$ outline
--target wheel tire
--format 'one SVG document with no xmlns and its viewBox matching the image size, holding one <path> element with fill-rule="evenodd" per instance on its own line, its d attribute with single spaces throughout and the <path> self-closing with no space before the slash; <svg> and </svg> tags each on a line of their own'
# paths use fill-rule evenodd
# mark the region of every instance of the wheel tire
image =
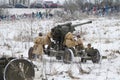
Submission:
<svg viewBox="0 0 120 80">
<path fill-rule="evenodd" d="M 0 80 L 4 80 L 3 77 L 3 67 L 0 66 Z"/>
<path fill-rule="evenodd" d="M 32 54 L 33 50 L 33 47 L 30 47 L 28 53 L 28 59 L 33 59 L 33 52 Z"/>
<path fill-rule="evenodd" d="M 99 51 L 97 51 L 96 55 L 92 57 L 92 62 L 95 63 L 99 63 L 101 58 Z"/>
<path fill-rule="evenodd" d="M 35 75 L 34 67 L 32 63 L 30 61 L 23 59 L 14 59 L 10 61 L 6 66 L 4 70 L 4 80 L 33 80 L 33 79 Z"/>
<path fill-rule="evenodd" d="M 74 48 L 73 47 L 69 48 L 71 49 L 73 53 L 75 53 L 76 52 Z M 76 54 L 74 54 L 74 55 L 75 55 Z"/>
<path fill-rule="evenodd" d="M 72 57 L 71 52 L 73 50 L 69 49 L 66 49 L 63 56 L 63 62 L 65 63 L 69 63 L 67 64 L 71 63 L 72 59 Z M 70 50 L 71 50 L 71 51 L 70 51 Z"/>
<path fill-rule="evenodd" d="M 94 57 L 92 57 L 92 61 L 93 63 L 97 63 L 96 58 Z"/>
</svg>

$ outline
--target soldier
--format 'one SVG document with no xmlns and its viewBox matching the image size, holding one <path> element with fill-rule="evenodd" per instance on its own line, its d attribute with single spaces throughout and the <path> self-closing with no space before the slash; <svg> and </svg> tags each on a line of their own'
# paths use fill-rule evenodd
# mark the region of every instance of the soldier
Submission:
<svg viewBox="0 0 120 80">
<path fill-rule="evenodd" d="M 42 61 L 43 50 L 44 42 L 44 36 L 43 38 L 42 33 L 39 33 L 39 36 L 35 38 L 34 42 L 33 51 L 34 56 L 33 56 L 36 60 L 38 56 L 38 59 L 40 57 Z"/>
<path fill-rule="evenodd" d="M 50 55 L 50 50 L 49 52 L 50 46 L 51 48 L 51 42 L 52 44 L 51 39 L 52 37 L 51 32 L 48 32 L 46 36 L 45 37 L 44 41 L 44 45 L 48 45 L 46 49 L 48 49 L 48 50 L 44 50 L 45 54 Z"/>
<path fill-rule="evenodd" d="M 75 47 L 77 44 L 76 40 L 74 38 L 72 33 L 70 32 L 68 32 L 65 36 L 64 45 L 68 47 L 68 48 Z"/>
<path fill-rule="evenodd" d="M 84 48 L 83 42 L 80 36 L 81 35 L 77 35 L 77 44 L 76 48 L 79 50 L 83 50 Z"/>
<path fill-rule="evenodd" d="M 90 42 L 87 46 L 87 48 L 85 48 L 85 53 L 86 51 L 87 55 L 92 57 L 93 55 L 94 57 L 94 51 L 93 46 L 92 48 Z"/>
<path fill-rule="evenodd" d="M 88 56 L 92 58 L 92 62 L 94 63 L 98 63 L 100 60 L 100 54 L 98 49 L 94 49 L 93 46 L 92 48 L 90 42 L 87 46 L 86 50 L 85 48 L 85 52 L 86 52 Z"/>
<path fill-rule="evenodd" d="M 46 45 L 50 45 L 51 44 L 51 40 L 52 36 L 51 37 L 51 32 L 48 32 L 45 38 L 45 43 Z"/>
</svg>

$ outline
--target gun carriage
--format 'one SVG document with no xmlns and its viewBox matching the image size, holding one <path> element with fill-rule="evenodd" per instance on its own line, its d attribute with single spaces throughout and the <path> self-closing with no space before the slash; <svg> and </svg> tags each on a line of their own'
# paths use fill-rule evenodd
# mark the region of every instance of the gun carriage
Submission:
<svg viewBox="0 0 120 80">
<path fill-rule="evenodd" d="M 86 62 L 87 59 L 89 59 L 93 61 L 95 63 L 100 61 L 100 55 L 98 50 L 96 48 L 93 52 L 96 54 L 91 56 L 93 57 L 89 56 L 91 57 L 88 57 L 86 52 L 84 51 L 86 50 L 80 50 L 73 47 L 68 47 L 63 44 L 65 39 L 65 35 L 69 32 L 73 33 L 74 30 L 75 32 L 75 27 L 80 26 L 86 24 L 92 23 L 92 21 L 88 21 L 86 22 L 74 25 L 73 26 L 71 22 L 70 22 L 62 24 L 60 24 L 56 26 L 51 29 L 51 33 L 53 42 L 51 42 L 51 46 L 50 44 L 48 48 L 44 50 L 45 54 L 48 54 L 50 56 L 56 56 L 56 59 L 61 60 L 63 60 L 63 62 L 68 63 L 70 63 L 72 60 L 74 56 L 79 56 L 81 57 L 81 61 L 84 62 Z M 31 47 L 29 50 L 28 54 L 30 54 L 31 56 L 33 48 Z M 30 56 L 29 56 L 30 58 L 32 57 Z"/>
<path fill-rule="evenodd" d="M 25 59 L 22 58 L 18 59 L 14 57 L 1 57 L 0 60 L 0 80 L 33 80 L 33 79 L 35 75 L 34 66 L 33 65 L 29 60 Z"/>
</svg>

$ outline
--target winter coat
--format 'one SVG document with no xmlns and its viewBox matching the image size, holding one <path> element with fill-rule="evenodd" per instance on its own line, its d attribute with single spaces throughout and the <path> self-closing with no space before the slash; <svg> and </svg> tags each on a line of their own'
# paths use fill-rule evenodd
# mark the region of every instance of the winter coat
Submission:
<svg viewBox="0 0 120 80">
<path fill-rule="evenodd" d="M 47 33 L 46 37 L 45 35 L 45 40 L 44 41 L 46 45 L 50 45 L 51 41 L 50 39 L 52 38 L 51 33 L 50 31 L 49 33 Z"/>
<path fill-rule="evenodd" d="M 65 36 L 64 45 L 65 45 L 70 48 L 70 47 L 74 47 L 78 44 L 77 43 L 73 37 L 73 34 L 70 32 L 68 32 Z"/>
<path fill-rule="evenodd" d="M 40 36 L 36 38 L 35 37 L 33 49 L 33 54 L 42 55 L 43 53 L 43 49 L 44 41 L 44 37 Z"/>
<path fill-rule="evenodd" d="M 77 41 L 77 45 L 80 49 L 84 49 L 84 47 L 83 42 L 81 38 L 78 38 Z"/>
<path fill-rule="evenodd" d="M 81 38 L 78 38 L 77 41 L 78 45 L 81 44 L 83 44 L 83 42 Z"/>
</svg>

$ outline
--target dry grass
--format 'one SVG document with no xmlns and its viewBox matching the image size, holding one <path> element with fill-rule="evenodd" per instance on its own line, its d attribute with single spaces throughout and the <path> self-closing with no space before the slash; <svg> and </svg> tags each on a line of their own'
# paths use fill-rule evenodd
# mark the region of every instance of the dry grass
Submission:
<svg viewBox="0 0 120 80">
<path fill-rule="evenodd" d="M 26 42 L 33 41 L 33 38 L 30 36 L 18 36 L 13 38 L 15 39 L 13 40 L 17 41 L 21 41 Z"/>
<path fill-rule="evenodd" d="M 106 39 L 105 42 L 106 44 L 111 43 L 113 42 L 108 39 Z"/>
</svg>

